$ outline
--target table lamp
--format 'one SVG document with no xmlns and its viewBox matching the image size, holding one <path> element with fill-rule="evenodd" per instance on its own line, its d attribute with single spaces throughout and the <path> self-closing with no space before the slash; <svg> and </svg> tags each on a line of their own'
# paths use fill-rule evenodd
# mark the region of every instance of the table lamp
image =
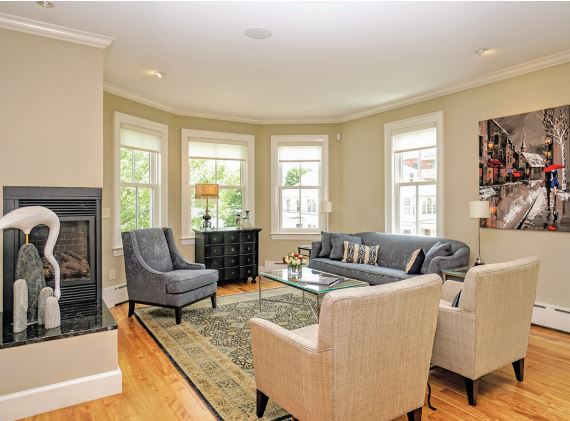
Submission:
<svg viewBox="0 0 570 421">
<path fill-rule="evenodd" d="M 202 226 L 202 230 L 211 230 L 211 217 L 208 212 L 208 203 L 209 199 L 213 199 L 217 200 L 219 197 L 219 184 L 195 184 L 195 199 L 206 199 L 206 206 L 205 213 L 203 217 L 204 220 Z"/>
<path fill-rule="evenodd" d="M 470 218 L 474 219 L 478 219 L 478 256 L 475 262 L 475 266 L 482 265 L 484 264 L 481 257 L 480 246 L 480 223 L 481 219 L 488 219 L 490 216 L 489 201 L 470 201 L 469 206 L 469 214 Z"/>
</svg>

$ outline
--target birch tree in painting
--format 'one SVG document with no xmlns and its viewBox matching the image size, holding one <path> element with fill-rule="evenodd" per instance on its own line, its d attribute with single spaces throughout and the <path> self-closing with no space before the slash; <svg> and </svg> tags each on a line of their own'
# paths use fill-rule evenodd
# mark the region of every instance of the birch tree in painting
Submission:
<svg viewBox="0 0 570 421">
<path fill-rule="evenodd" d="M 551 138 L 554 142 L 560 146 L 561 152 L 561 164 L 566 165 L 566 141 L 569 133 L 568 132 L 570 126 L 569 115 L 566 107 L 545 109 L 543 113 L 543 120 L 546 136 Z M 566 170 L 560 172 L 562 176 L 561 178 L 562 190 L 566 191 L 567 183 Z"/>
</svg>

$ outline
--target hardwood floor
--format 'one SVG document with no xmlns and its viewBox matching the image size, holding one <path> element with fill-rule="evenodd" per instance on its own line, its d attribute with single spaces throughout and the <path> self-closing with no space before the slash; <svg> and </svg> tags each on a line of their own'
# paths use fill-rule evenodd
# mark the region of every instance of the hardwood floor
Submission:
<svg viewBox="0 0 570 421">
<path fill-rule="evenodd" d="M 432 389 L 432 404 L 438 409 L 434 412 L 425 406 L 423 412 L 423 420 L 570 420 L 570 335 L 539 327 L 532 326 L 525 368 L 525 379 L 523 383 L 517 382 L 511 365 L 482 378 L 479 385 L 479 396 L 476 408 L 468 406 L 465 393 L 463 379 L 459 376 L 441 369 L 433 370 L 430 377 Z M 55 411 L 30 418 L 37 421 L 82 420 L 215 420 L 205 405 L 135 318 L 127 319 L 127 304 L 116 306 L 112 311 L 119 326 L 119 361 L 123 374 L 123 394 Z M 235 283 L 219 285 L 219 296 L 256 290 L 256 284 Z M 280 285 L 264 281 L 263 286 L 269 288 Z"/>
</svg>

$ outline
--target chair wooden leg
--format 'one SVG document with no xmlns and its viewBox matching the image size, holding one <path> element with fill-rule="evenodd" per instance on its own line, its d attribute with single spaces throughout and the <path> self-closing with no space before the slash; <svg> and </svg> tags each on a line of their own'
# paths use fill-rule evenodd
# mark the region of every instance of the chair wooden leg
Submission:
<svg viewBox="0 0 570 421">
<path fill-rule="evenodd" d="M 175 307 L 175 311 L 176 323 L 177 325 L 181 324 L 182 314 L 182 307 L 177 307 L 176 309 Z"/>
<path fill-rule="evenodd" d="M 524 358 L 521 359 L 516 361 L 512 363 L 512 364 L 515 374 L 517 381 L 522 382 L 524 378 L 524 362 L 525 362 Z"/>
<path fill-rule="evenodd" d="M 210 297 L 211 298 L 212 308 L 217 308 L 217 301 L 216 294 L 215 294 Z"/>
<path fill-rule="evenodd" d="M 476 404 L 478 393 L 478 389 L 479 379 L 474 380 L 464 377 L 465 386 L 466 388 L 469 405 L 473 406 L 477 405 Z"/>
<path fill-rule="evenodd" d="M 258 418 L 259 418 L 263 417 L 268 401 L 268 396 L 259 390 L 257 390 L 256 409 L 256 414 Z"/>
<path fill-rule="evenodd" d="M 129 302 L 128 317 L 132 317 L 134 315 L 135 305 L 135 301 L 129 300 Z"/>
<path fill-rule="evenodd" d="M 422 415 L 422 408 L 417 408 L 419 409 L 416 409 L 407 413 L 407 417 L 408 421 L 421 421 Z"/>
</svg>

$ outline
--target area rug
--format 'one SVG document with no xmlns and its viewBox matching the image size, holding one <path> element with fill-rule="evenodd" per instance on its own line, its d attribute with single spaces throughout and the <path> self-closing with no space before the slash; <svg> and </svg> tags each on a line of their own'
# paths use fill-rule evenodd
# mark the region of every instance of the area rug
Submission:
<svg viewBox="0 0 570 421">
<path fill-rule="evenodd" d="M 176 325 L 173 310 L 150 306 L 137 309 L 135 313 L 139 320 L 197 392 L 218 419 L 226 421 L 237 421 L 258 420 L 255 414 L 256 402 L 256 392 L 250 334 L 248 320 L 253 317 L 259 317 L 273 322 L 289 330 L 303 327 L 317 322 L 307 306 L 300 306 L 264 301 L 260 312 L 257 292 L 218 297 L 217 309 L 211 308 L 210 299 L 184 308 L 181 325 Z M 262 291 L 264 297 L 301 303 L 302 298 L 298 290 L 286 287 Z M 291 419 L 286 412 L 270 400 L 263 419 L 273 421 Z"/>
</svg>

